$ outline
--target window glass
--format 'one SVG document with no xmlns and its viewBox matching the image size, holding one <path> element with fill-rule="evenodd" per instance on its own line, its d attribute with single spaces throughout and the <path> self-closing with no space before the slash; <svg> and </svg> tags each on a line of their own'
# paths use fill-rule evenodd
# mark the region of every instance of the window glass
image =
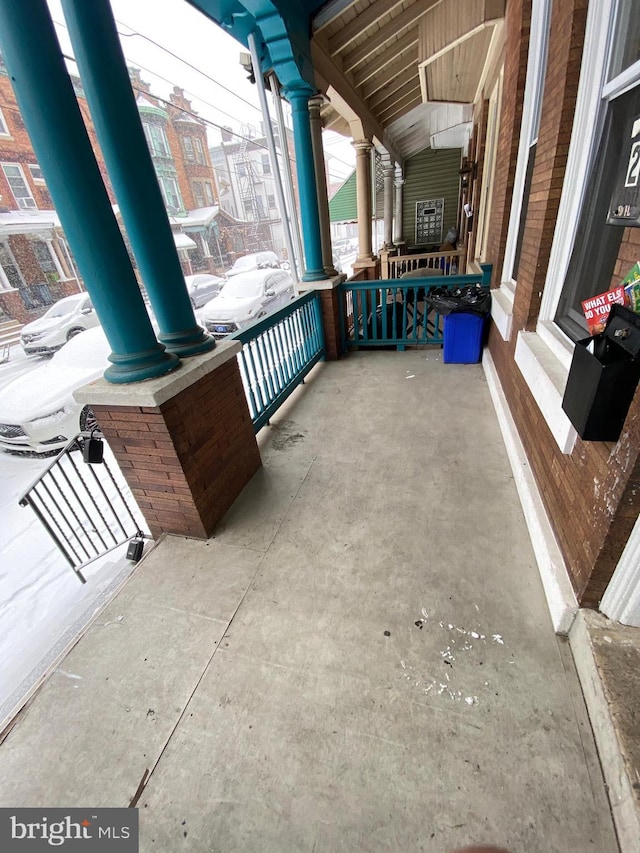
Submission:
<svg viewBox="0 0 640 853">
<path fill-rule="evenodd" d="M 21 167 L 17 164 L 9 164 L 3 163 L 2 167 L 18 207 L 24 209 L 28 208 L 35 209 L 37 206 L 25 178 Z"/>
<path fill-rule="evenodd" d="M 215 204 L 211 183 L 207 181 L 204 182 L 204 186 L 206 201 L 207 205 L 211 206 Z"/>
<path fill-rule="evenodd" d="M 612 189 L 615 182 L 623 146 L 630 135 L 630 124 L 640 113 L 640 84 L 609 103 L 603 131 L 583 202 L 574 245 L 555 320 L 571 339 L 576 340 L 587 336 L 587 326 L 582 309 L 582 301 L 609 289 L 624 230 L 621 226 L 606 224 Z"/>
<path fill-rule="evenodd" d="M 194 151 L 193 142 L 190 137 L 185 137 L 183 140 L 183 145 L 185 153 L 185 159 L 189 162 L 195 162 L 195 155 Z"/>
<path fill-rule="evenodd" d="M 20 288 L 24 283 L 12 253 L 7 243 L 0 243 L 0 264 L 11 287 Z"/>
<path fill-rule="evenodd" d="M 8 127 L 4 118 L 2 111 L 0 109 L 0 136 L 10 136 L 9 132 Z"/>
<path fill-rule="evenodd" d="M 200 139 L 196 137 L 193 138 L 193 143 L 195 155 L 195 159 L 198 164 L 203 165 L 206 163 L 203 148 L 202 143 Z"/>
<path fill-rule="evenodd" d="M 618 14 L 615 29 L 608 79 L 613 79 L 640 59 L 640 3 L 636 0 L 623 0 L 619 3 Z"/>
<path fill-rule="evenodd" d="M 42 172 L 38 164 L 29 164 L 29 169 L 32 177 L 35 182 L 40 183 L 44 183 L 44 177 Z"/>
</svg>

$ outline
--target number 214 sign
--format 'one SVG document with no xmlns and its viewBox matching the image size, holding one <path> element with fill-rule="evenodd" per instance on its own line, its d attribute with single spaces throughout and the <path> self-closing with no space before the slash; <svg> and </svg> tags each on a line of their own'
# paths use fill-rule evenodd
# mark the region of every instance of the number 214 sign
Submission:
<svg viewBox="0 0 640 853">
<path fill-rule="evenodd" d="M 640 226 L 640 116 L 632 119 L 628 124 L 628 129 L 623 142 L 623 148 L 620 154 L 620 168 L 611 199 L 607 224 L 636 227 Z"/>
</svg>

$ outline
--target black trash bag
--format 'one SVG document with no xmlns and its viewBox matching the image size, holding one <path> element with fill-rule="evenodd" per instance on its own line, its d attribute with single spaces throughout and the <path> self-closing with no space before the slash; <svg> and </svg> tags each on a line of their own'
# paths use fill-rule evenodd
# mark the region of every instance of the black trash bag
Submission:
<svg viewBox="0 0 640 853">
<path fill-rule="evenodd" d="M 385 305 L 386 315 L 386 331 L 387 339 L 394 337 L 397 338 L 403 338 L 403 305 L 400 301 L 395 303 L 395 330 L 394 327 L 394 303 L 390 302 Z M 382 317 L 383 306 L 378 305 L 376 309 L 376 323 L 375 330 L 378 339 L 384 341 L 383 334 L 383 315 Z M 368 319 L 367 328 L 367 335 L 369 340 L 373 340 L 374 332 L 373 317 L 370 312 Z"/>
<path fill-rule="evenodd" d="M 429 307 L 444 315 L 452 313 L 470 313 L 486 317 L 491 311 L 491 294 L 489 289 L 477 284 L 449 289 L 442 287 L 432 289 L 426 297 L 426 301 Z"/>
</svg>

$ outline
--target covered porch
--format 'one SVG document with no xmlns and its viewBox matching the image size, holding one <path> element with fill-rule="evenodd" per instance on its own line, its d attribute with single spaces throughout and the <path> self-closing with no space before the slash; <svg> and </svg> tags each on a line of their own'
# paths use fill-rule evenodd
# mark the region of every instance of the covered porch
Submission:
<svg viewBox="0 0 640 853">
<path fill-rule="evenodd" d="M 140 810 L 141 850 L 446 850 L 472 843 L 496 843 L 514 851 L 615 851 L 617 845 L 593 739 L 567 641 L 555 635 L 482 365 L 444 365 L 439 347 L 397 352 L 356 352 L 343 361 L 319 363 L 258 436 L 263 464 L 208 541 L 166 535 L 138 566 L 132 578 L 100 614 L 12 726 L 0 748 L 0 804 L 14 806 L 51 805 L 135 806 Z"/>
</svg>

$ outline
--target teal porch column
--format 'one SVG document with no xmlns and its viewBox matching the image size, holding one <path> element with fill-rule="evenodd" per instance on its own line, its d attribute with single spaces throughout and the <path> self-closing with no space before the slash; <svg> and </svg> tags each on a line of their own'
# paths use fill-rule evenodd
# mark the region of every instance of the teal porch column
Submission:
<svg viewBox="0 0 640 853">
<path fill-rule="evenodd" d="M 282 92 L 291 105 L 299 196 L 305 258 L 305 270 L 302 281 L 314 281 L 328 279 L 327 273 L 324 271 L 318 200 L 318 191 L 315 180 L 315 170 L 308 99 L 317 93 L 312 87 L 301 80 L 299 84 L 286 86 Z"/>
<path fill-rule="evenodd" d="M 0 0 L 0 45 L 23 119 L 62 225 L 113 352 L 104 377 L 115 383 L 132 382 L 163 374 L 178 366 L 179 360 L 157 342 L 85 128 L 70 78 L 67 72 L 45 0 Z"/>
<path fill-rule="evenodd" d="M 184 282 L 184 278 L 154 167 L 146 142 L 110 5 L 108 0 L 62 0 L 62 5 L 91 113 L 133 251 L 159 326 L 159 340 L 171 351 L 180 356 L 194 355 L 213 348 L 216 342 L 197 324 Z"/>
</svg>

